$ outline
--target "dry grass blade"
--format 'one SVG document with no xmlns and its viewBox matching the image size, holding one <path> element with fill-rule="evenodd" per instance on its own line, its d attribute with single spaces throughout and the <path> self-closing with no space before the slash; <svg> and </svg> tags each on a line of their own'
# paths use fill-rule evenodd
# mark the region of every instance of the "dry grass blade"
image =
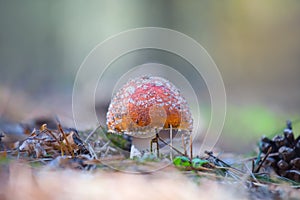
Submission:
<svg viewBox="0 0 300 200">
<path fill-rule="evenodd" d="M 244 163 L 244 167 L 245 167 L 252 178 L 255 182 L 260 183 L 255 176 L 252 171 L 253 170 L 250 170 L 248 166 Z"/>
<path fill-rule="evenodd" d="M 183 156 L 184 156 L 186 155 L 171 145 L 166 142 L 158 135 L 157 134 L 158 139 L 164 144 L 168 146 L 178 153 Z"/>
<path fill-rule="evenodd" d="M 237 163 L 244 163 L 250 161 L 258 159 L 257 158 L 257 156 L 253 156 L 251 157 L 242 159 L 237 161 Z M 280 154 L 278 153 L 271 153 L 267 156 L 274 157 L 272 156 L 277 156 Z M 266 156 L 267 155 L 262 155 L 261 158 L 265 158 Z"/>
<path fill-rule="evenodd" d="M 96 153 L 90 144 L 91 143 L 87 143 L 88 147 L 88 151 L 89 151 L 92 157 L 92 158 L 97 159 L 98 159 L 98 157 Z"/>
<path fill-rule="evenodd" d="M 56 140 L 56 141 L 60 146 L 61 156 L 64 156 L 64 152 L 67 152 L 66 148 L 62 141 L 59 140 L 52 132 L 52 131 L 46 128 L 43 130 L 46 134 L 48 134 Z"/>
<path fill-rule="evenodd" d="M 101 127 L 102 127 L 100 123 L 94 130 L 89 133 L 84 142 L 86 143 L 91 136 Z"/>
<path fill-rule="evenodd" d="M 241 170 L 234 167 L 233 167 L 225 162 L 219 158 L 213 155 L 213 152 L 209 151 L 205 151 L 205 155 L 206 154 L 210 157 L 214 159 L 216 163 L 217 163 L 221 166 L 218 166 L 225 169 L 226 167 L 234 170 L 244 174 L 245 173 Z"/>
<path fill-rule="evenodd" d="M 61 133 L 64 139 L 65 142 L 66 140 L 66 145 L 68 150 L 72 157 L 73 159 L 75 157 L 73 149 L 68 140 L 64 132 L 60 123 L 58 123 L 58 129 Z"/>
</svg>

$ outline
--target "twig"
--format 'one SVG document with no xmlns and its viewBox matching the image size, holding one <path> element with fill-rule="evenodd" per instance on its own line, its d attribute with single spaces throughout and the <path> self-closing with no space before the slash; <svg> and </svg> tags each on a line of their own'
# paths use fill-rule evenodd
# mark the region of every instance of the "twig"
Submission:
<svg viewBox="0 0 300 200">
<path fill-rule="evenodd" d="M 263 159 L 259 164 L 257 168 L 255 170 L 255 166 L 253 167 L 252 172 L 254 173 L 258 173 L 263 164 L 268 157 L 272 150 L 272 146 L 271 145 L 268 149 L 268 150 L 265 157 Z"/>
<path fill-rule="evenodd" d="M 91 143 L 87 143 L 88 147 L 88 149 L 92 157 L 93 158 L 98 159 L 96 152 L 94 150 L 90 144 Z"/>
<path fill-rule="evenodd" d="M 260 183 L 252 172 L 246 164 L 244 164 L 245 167 L 250 174 L 250 175 L 253 179 L 255 182 Z"/>
<path fill-rule="evenodd" d="M 190 141 L 189 139 L 190 147 L 190 158 L 192 161 L 193 157 L 193 144 L 192 135 L 190 132 Z"/>
<path fill-rule="evenodd" d="M 198 170 L 203 171 L 214 172 L 214 169 L 209 168 L 200 166 L 196 168 L 193 167 L 192 169 L 196 171 L 200 171 Z"/>
<path fill-rule="evenodd" d="M 235 170 L 236 172 L 237 174 L 237 172 L 241 174 L 245 174 L 246 173 L 236 168 L 229 166 L 230 167 L 226 166 L 228 167 L 222 166 L 215 166 L 216 169 L 220 169 L 231 170 Z"/>
<path fill-rule="evenodd" d="M 226 167 L 233 169 L 242 173 L 245 173 L 243 171 L 238 169 L 234 167 L 233 167 L 217 157 L 213 155 L 213 152 L 209 151 L 205 151 L 205 155 L 206 154 L 215 159 L 216 162 L 220 162 L 221 163 Z"/>
<path fill-rule="evenodd" d="M 230 165 L 218 158 L 219 157 L 214 156 L 212 151 L 205 151 L 204 153 L 215 159 L 215 161 L 222 163 L 223 165 L 227 167 L 232 167 Z"/>
<path fill-rule="evenodd" d="M 58 126 L 58 130 L 61 132 L 63 137 L 66 142 L 66 145 L 68 150 L 72 157 L 73 159 L 75 157 L 72 147 L 69 142 L 64 132 L 60 123 L 58 123 L 57 126 Z"/>
<path fill-rule="evenodd" d="M 228 171 L 227 169 L 226 174 L 231 176 L 231 177 L 237 181 L 240 181 L 241 179 L 239 176 L 229 170 Z M 233 168 L 228 168 L 231 169 Z"/>
<path fill-rule="evenodd" d="M 110 143 L 112 141 L 110 141 L 106 142 L 99 150 L 101 151 L 99 152 L 106 151 L 107 147 Z"/>
<path fill-rule="evenodd" d="M 217 174 L 213 173 L 209 173 L 201 171 L 195 171 L 198 175 L 202 175 L 207 177 L 211 177 L 221 179 L 228 181 L 232 181 L 232 179 L 230 179 L 230 177 L 221 176 Z"/>
<path fill-rule="evenodd" d="M 107 156 L 107 155 L 109 151 L 116 152 L 116 151 L 117 150 L 112 147 L 108 146 L 108 147 L 105 152 L 104 155 L 104 157 Z"/>
<path fill-rule="evenodd" d="M 46 134 L 48 134 L 56 140 L 60 146 L 61 156 L 64 156 L 64 151 L 68 152 L 66 151 L 68 150 L 64 150 L 66 149 L 62 147 L 65 147 L 62 141 L 59 140 L 52 132 L 52 131 L 46 128 L 43 130 Z"/>
<path fill-rule="evenodd" d="M 173 132 L 172 125 L 170 125 L 170 146 L 171 146 L 173 146 Z M 173 155 L 172 148 L 170 147 L 170 158 L 172 162 L 173 160 Z"/>
<path fill-rule="evenodd" d="M 182 146 L 184 150 L 184 156 L 187 156 L 186 145 L 185 139 L 185 135 L 183 133 L 181 137 L 182 141 Z"/>
<path fill-rule="evenodd" d="M 88 136 L 86 138 L 84 142 L 86 143 L 91 136 L 101 127 L 101 124 L 99 124 L 94 130 L 90 132 Z"/>
<path fill-rule="evenodd" d="M 157 134 L 157 138 L 166 145 L 170 147 L 178 153 L 182 155 L 183 156 L 185 156 L 185 154 L 180 151 L 166 142 Z"/>
<path fill-rule="evenodd" d="M 257 159 L 257 156 L 253 157 L 247 158 L 237 161 L 239 163 L 243 163 L 249 161 L 251 161 Z M 268 156 L 270 157 L 277 156 L 280 154 L 278 153 L 270 153 Z M 267 156 L 265 155 L 263 156 L 260 157 L 263 158 Z"/>
<path fill-rule="evenodd" d="M 51 161 L 54 159 L 52 158 L 42 158 L 38 159 L 29 161 L 30 163 L 41 162 L 44 164 L 46 164 L 46 161 Z"/>
</svg>

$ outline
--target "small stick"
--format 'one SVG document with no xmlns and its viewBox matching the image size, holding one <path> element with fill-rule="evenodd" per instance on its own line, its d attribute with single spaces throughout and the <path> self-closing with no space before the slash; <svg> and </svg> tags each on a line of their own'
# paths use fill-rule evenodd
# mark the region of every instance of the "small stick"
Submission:
<svg viewBox="0 0 300 200">
<path fill-rule="evenodd" d="M 181 138 L 182 136 L 182 146 L 184 150 L 184 155 L 187 156 L 186 144 L 185 139 L 185 134 L 182 134 Z"/>
<path fill-rule="evenodd" d="M 60 145 L 61 152 L 61 156 L 64 156 L 64 152 L 65 148 L 62 147 L 66 147 L 67 151 L 66 149 L 66 154 L 69 150 L 68 151 L 68 147 L 65 146 L 62 141 L 58 140 L 58 142 Z M 58 129 L 60 132 L 59 128 L 60 123 L 61 124 L 59 119 L 57 115 L 55 115 L 55 119 L 57 123 Z M 48 132 L 49 133 L 54 136 L 50 130 L 46 129 Z M 54 137 L 55 139 L 57 138 L 55 137 Z"/>
<path fill-rule="evenodd" d="M 46 128 L 42 131 L 46 131 L 44 132 L 47 133 L 52 137 L 59 143 L 57 144 L 61 144 L 60 145 L 61 156 L 64 156 L 64 152 L 65 148 L 62 147 L 66 147 L 62 144 L 64 143 L 62 142 L 58 139 L 56 137 L 52 132 L 52 131 L 47 128 Z M 67 153 L 67 150 L 66 151 Z"/>
<path fill-rule="evenodd" d="M 68 150 L 72 157 L 73 158 L 75 157 L 74 153 L 70 144 L 65 134 L 59 121 L 58 118 L 56 119 L 58 122 L 57 126 L 59 131 L 61 132 L 63 137 L 66 142 L 66 145 Z"/>
<path fill-rule="evenodd" d="M 226 167 L 233 169 L 242 173 L 244 173 L 244 172 L 236 168 L 231 166 L 222 160 L 212 154 L 214 153 L 210 151 L 205 151 L 205 155 L 206 154 L 215 159 L 216 162 L 220 162 L 221 163 Z"/>
<path fill-rule="evenodd" d="M 270 146 L 265 156 L 262 161 L 261 161 L 256 169 L 254 167 L 253 169 L 253 173 L 258 173 L 263 164 L 268 157 L 272 150 L 272 146 Z"/>
<path fill-rule="evenodd" d="M 153 150 L 153 143 L 155 139 L 156 138 L 153 138 L 150 143 L 150 151 L 152 154 Z"/>
<path fill-rule="evenodd" d="M 156 133 L 156 143 L 157 153 L 157 157 L 159 157 L 159 147 L 158 140 L 159 136 L 158 133 Z M 155 131 L 157 132 L 157 130 Z"/>
<path fill-rule="evenodd" d="M 52 130 L 47 129 L 43 130 L 46 132 L 44 133 L 47 133 L 56 140 L 56 142 L 60 143 L 60 142 L 56 137 L 51 131 Z"/>
<path fill-rule="evenodd" d="M 158 142 L 159 136 L 156 130 L 156 134 L 155 138 L 152 139 L 150 143 L 150 151 L 152 154 L 153 150 L 153 143 L 156 143 L 157 155 L 158 158 L 159 156 L 159 147 Z"/>
<path fill-rule="evenodd" d="M 173 154 L 171 146 L 173 146 L 173 134 L 172 125 L 170 125 L 170 158 L 172 162 L 173 160 Z"/>
<path fill-rule="evenodd" d="M 186 156 L 187 155 L 181 152 L 177 149 L 166 142 L 160 137 L 158 135 L 158 138 L 161 142 L 170 147 L 178 153 L 182 155 L 182 156 Z"/>
<path fill-rule="evenodd" d="M 249 161 L 255 161 L 253 160 L 257 159 L 258 156 L 254 156 L 256 157 L 253 157 L 242 159 L 237 162 L 242 163 Z M 278 153 L 271 153 L 270 152 L 269 157 L 277 156 L 280 154 Z M 260 157 L 262 158 L 267 157 L 265 156 L 267 155 L 263 155 L 263 156 Z"/>
<path fill-rule="evenodd" d="M 98 159 L 98 157 L 96 153 L 90 144 L 91 143 L 87 143 L 89 152 L 91 153 L 89 154 L 93 157 L 91 158 Z"/>
<path fill-rule="evenodd" d="M 90 132 L 88 136 L 86 138 L 84 142 L 86 143 L 91 136 L 101 127 L 101 124 L 99 124 L 94 130 Z"/>
<path fill-rule="evenodd" d="M 214 156 L 212 151 L 205 151 L 204 153 L 215 159 L 216 161 L 221 163 L 225 166 L 228 167 L 232 167 L 230 165 L 218 158 L 219 157 Z"/>
<path fill-rule="evenodd" d="M 250 170 L 248 166 L 245 164 L 244 165 L 245 167 L 250 174 L 250 175 L 255 182 L 260 183 L 255 176 Z"/>
<path fill-rule="evenodd" d="M 192 142 L 193 144 L 192 138 L 192 134 L 190 131 L 190 158 L 192 161 L 193 157 L 193 145 Z"/>
</svg>

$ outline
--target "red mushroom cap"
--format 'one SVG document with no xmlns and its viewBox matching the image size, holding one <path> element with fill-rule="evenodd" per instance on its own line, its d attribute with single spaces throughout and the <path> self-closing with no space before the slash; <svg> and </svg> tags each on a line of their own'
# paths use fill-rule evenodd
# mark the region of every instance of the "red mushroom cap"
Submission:
<svg viewBox="0 0 300 200">
<path fill-rule="evenodd" d="M 189 108 L 186 101 L 179 91 L 174 85 L 164 78 L 151 76 L 142 76 L 129 81 L 121 88 L 113 98 L 110 104 L 107 115 L 107 124 L 109 132 L 116 132 L 129 134 L 133 135 L 150 132 L 154 132 L 155 129 L 161 130 L 170 128 L 183 130 L 192 131 L 192 126 L 193 122 Z"/>
</svg>

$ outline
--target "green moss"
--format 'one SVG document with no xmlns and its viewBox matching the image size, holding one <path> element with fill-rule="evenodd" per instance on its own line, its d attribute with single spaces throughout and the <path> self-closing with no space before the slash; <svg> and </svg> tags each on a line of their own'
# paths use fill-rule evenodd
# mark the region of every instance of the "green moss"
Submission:
<svg viewBox="0 0 300 200">
<path fill-rule="evenodd" d="M 184 156 L 179 156 L 175 158 L 174 157 L 173 163 L 175 166 L 180 168 L 191 167 L 191 163 L 189 158 Z"/>
<path fill-rule="evenodd" d="M 263 135 L 268 135 L 285 126 L 285 121 L 280 120 L 280 117 L 265 108 L 257 106 L 249 106 L 245 107 L 229 106 L 227 110 L 227 114 L 224 128 L 224 132 L 230 136 L 235 136 L 244 140 L 256 138 L 260 138 Z"/>
</svg>

